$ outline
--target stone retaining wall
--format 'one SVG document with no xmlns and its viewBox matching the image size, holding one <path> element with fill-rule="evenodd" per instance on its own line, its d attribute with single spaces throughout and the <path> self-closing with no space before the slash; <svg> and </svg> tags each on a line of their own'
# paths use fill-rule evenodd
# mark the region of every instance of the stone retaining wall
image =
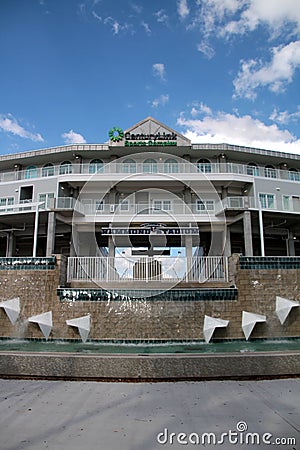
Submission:
<svg viewBox="0 0 300 450">
<path fill-rule="evenodd" d="M 242 310 L 267 315 L 267 322 L 256 325 L 251 337 L 257 338 L 300 337 L 300 308 L 293 308 L 285 324 L 281 325 L 275 313 L 276 295 L 298 301 L 300 300 L 300 269 L 240 269 L 237 255 L 230 260 L 231 278 L 238 291 L 237 298 L 224 300 L 168 300 L 134 299 L 121 301 L 113 299 L 102 301 L 59 300 L 56 289 L 63 283 L 66 264 L 65 258 L 58 255 L 56 268 L 52 270 L 0 270 L 0 302 L 19 296 L 21 303 L 20 316 L 15 325 L 11 324 L 3 308 L 0 308 L 0 337 L 21 338 L 43 338 L 38 325 L 26 322 L 28 317 L 52 310 L 53 316 L 53 328 L 49 338 L 62 339 L 74 339 L 79 337 L 77 330 L 66 325 L 65 320 L 91 314 L 91 326 L 90 339 L 105 340 L 196 340 L 203 339 L 203 328 L 204 314 L 230 321 L 228 327 L 215 330 L 214 339 L 244 339 L 241 326 Z"/>
</svg>

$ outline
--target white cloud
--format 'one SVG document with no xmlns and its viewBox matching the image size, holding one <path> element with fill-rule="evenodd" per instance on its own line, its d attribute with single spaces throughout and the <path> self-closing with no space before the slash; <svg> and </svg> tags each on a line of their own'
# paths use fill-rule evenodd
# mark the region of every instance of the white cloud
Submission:
<svg viewBox="0 0 300 450">
<path fill-rule="evenodd" d="M 8 115 L 0 115 L 0 129 L 4 132 L 13 134 L 22 138 L 26 138 L 36 142 L 43 142 L 44 140 L 40 133 L 33 133 L 27 130 L 19 124 L 15 118 L 10 114 L 6 114 Z"/>
<path fill-rule="evenodd" d="M 215 51 L 212 46 L 210 46 L 208 42 L 204 41 L 203 41 L 197 45 L 197 50 L 202 53 L 209 59 L 213 58 L 215 54 Z"/>
<path fill-rule="evenodd" d="M 162 9 L 160 10 L 155 13 L 154 14 L 156 18 L 157 22 L 162 23 L 167 23 L 168 21 L 168 15 L 166 14 L 164 9 Z"/>
<path fill-rule="evenodd" d="M 187 4 L 187 0 L 179 0 L 177 4 L 177 7 L 178 13 L 181 19 L 185 19 L 189 14 L 190 12 Z"/>
<path fill-rule="evenodd" d="M 255 100 L 256 96 L 255 90 L 261 86 L 268 86 L 270 90 L 277 93 L 284 91 L 286 84 L 291 83 L 296 69 L 300 66 L 300 41 L 290 42 L 287 46 L 275 47 L 272 50 L 273 56 L 271 62 L 264 65 L 261 61 L 250 60 L 242 62 L 242 67 L 236 78 L 233 82 L 236 96 Z"/>
<path fill-rule="evenodd" d="M 151 104 L 152 106 L 153 107 L 164 106 L 168 103 L 169 99 L 169 95 L 167 93 L 166 95 L 162 94 L 157 98 L 153 100 Z"/>
<path fill-rule="evenodd" d="M 300 33 L 300 4 L 299 0 L 202 0 L 196 2 L 198 6 L 197 12 L 190 26 L 194 27 L 199 25 L 206 36 L 211 34 L 225 36 L 233 34 L 242 34 L 254 30 L 261 25 L 267 26 L 271 37 L 276 36 L 282 32 L 287 32 L 287 29 L 294 33 Z"/>
<path fill-rule="evenodd" d="M 151 34 L 151 30 L 149 26 L 146 22 L 142 21 L 141 24 L 141 25 L 144 29 L 147 35 L 150 36 Z"/>
<path fill-rule="evenodd" d="M 288 123 L 297 121 L 300 117 L 300 106 L 298 106 L 298 110 L 295 112 L 291 113 L 286 110 L 284 111 L 279 111 L 275 108 L 269 118 L 273 121 L 282 124 L 288 124 Z"/>
<path fill-rule="evenodd" d="M 300 4 L 299 0 L 275 0 L 271 1 L 253 0 L 240 0 L 237 5 L 240 12 L 239 20 L 233 20 L 226 25 L 223 30 L 223 34 L 230 33 L 242 34 L 248 31 L 252 31 L 262 24 L 267 26 L 271 34 L 275 36 L 279 34 L 283 31 L 287 32 L 287 26 L 289 25 L 291 31 L 295 33 L 300 33 Z"/>
<path fill-rule="evenodd" d="M 86 141 L 82 135 L 73 131 L 74 130 L 70 130 L 69 132 L 64 133 L 61 135 L 63 139 L 64 139 L 66 144 L 75 144 L 86 143 Z"/>
<path fill-rule="evenodd" d="M 159 78 L 161 81 L 165 81 L 165 74 L 166 76 L 165 65 L 162 63 L 156 63 L 152 65 L 153 72 L 155 76 Z"/>
<path fill-rule="evenodd" d="M 239 116 L 221 111 L 207 115 L 203 115 L 203 118 L 195 119 L 196 118 L 186 119 L 183 112 L 178 119 L 177 123 L 185 129 L 184 135 L 190 139 L 193 143 L 223 143 L 275 150 L 300 154 L 300 139 L 297 140 L 289 131 L 285 129 L 281 130 L 276 124 L 268 125 L 259 120 L 254 118 L 249 115 Z"/>
</svg>

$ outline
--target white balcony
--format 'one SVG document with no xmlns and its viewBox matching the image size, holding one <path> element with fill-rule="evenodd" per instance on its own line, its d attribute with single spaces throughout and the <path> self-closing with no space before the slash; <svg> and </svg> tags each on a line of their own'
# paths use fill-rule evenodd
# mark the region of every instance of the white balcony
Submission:
<svg viewBox="0 0 300 450">
<path fill-rule="evenodd" d="M 216 174 L 241 175 L 249 177 L 260 177 L 300 182 L 300 172 L 279 169 L 259 166 L 253 166 L 229 162 L 215 163 L 186 163 L 182 162 L 170 163 L 162 161 L 151 163 L 136 161 L 138 162 L 124 163 L 113 162 L 104 164 L 87 164 L 73 163 L 69 165 L 56 165 L 45 167 L 35 167 L 17 171 L 0 172 L 0 182 L 6 182 L 20 180 L 27 180 L 39 178 L 59 177 L 78 175 L 84 175 L 95 176 L 100 179 L 105 178 L 109 175 L 147 175 L 151 174 L 170 175 L 176 176 L 176 174 L 184 175 L 191 174 L 204 173 L 208 176 Z"/>
<path fill-rule="evenodd" d="M 164 283 L 193 282 L 197 283 L 212 282 L 228 282 L 228 269 L 227 258 L 221 256 L 201 257 L 170 257 L 162 256 L 148 257 L 118 256 L 114 257 L 68 257 L 68 264 L 67 279 L 69 283 L 75 282 L 96 283 L 112 283 L 154 282 L 159 285 Z"/>
</svg>

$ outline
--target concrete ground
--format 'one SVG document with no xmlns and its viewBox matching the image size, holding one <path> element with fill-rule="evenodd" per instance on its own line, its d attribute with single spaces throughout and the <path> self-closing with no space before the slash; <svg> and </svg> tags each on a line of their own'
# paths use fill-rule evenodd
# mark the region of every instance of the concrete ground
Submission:
<svg viewBox="0 0 300 450">
<path fill-rule="evenodd" d="M 225 381 L 161 383 L 122 383 L 10 380 L 0 380 L 0 450 L 136 450 L 202 448 L 237 449 L 241 448 L 258 449 L 270 448 L 287 449 L 300 449 L 300 379 L 286 379 L 267 381 Z M 288 444 L 288 438 L 296 439 L 296 443 L 292 441 Z M 247 438 L 249 445 L 243 444 Z M 206 436 L 204 432 L 213 434 Z"/>
</svg>

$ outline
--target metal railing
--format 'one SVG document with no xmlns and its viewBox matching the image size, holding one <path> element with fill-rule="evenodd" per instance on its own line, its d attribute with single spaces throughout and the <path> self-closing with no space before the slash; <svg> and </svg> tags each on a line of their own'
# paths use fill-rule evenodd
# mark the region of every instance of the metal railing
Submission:
<svg viewBox="0 0 300 450">
<path fill-rule="evenodd" d="M 62 176 L 70 176 L 76 174 L 104 176 L 108 174 L 140 174 L 174 174 L 195 174 L 201 172 L 208 175 L 213 174 L 233 174 L 244 175 L 252 177 L 260 177 L 285 180 L 300 182 L 300 172 L 260 166 L 255 166 L 230 162 L 208 163 L 172 162 L 160 161 L 152 163 L 148 162 L 137 161 L 135 162 L 113 162 L 100 164 L 98 163 L 74 163 L 62 165 L 56 165 L 44 167 L 35 167 L 16 171 L 0 172 L 0 182 L 23 180 L 28 180 L 38 178 L 44 178 Z"/>
<path fill-rule="evenodd" d="M 133 282 L 137 281 L 142 282 L 148 282 L 152 281 L 163 282 L 178 282 L 182 281 L 191 282 L 228 282 L 228 269 L 227 258 L 222 256 L 198 257 L 168 257 L 164 256 L 146 257 L 125 257 L 117 256 L 113 257 L 69 257 L 67 275 L 68 282 L 78 281 L 83 282 Z"/>
</svg>

